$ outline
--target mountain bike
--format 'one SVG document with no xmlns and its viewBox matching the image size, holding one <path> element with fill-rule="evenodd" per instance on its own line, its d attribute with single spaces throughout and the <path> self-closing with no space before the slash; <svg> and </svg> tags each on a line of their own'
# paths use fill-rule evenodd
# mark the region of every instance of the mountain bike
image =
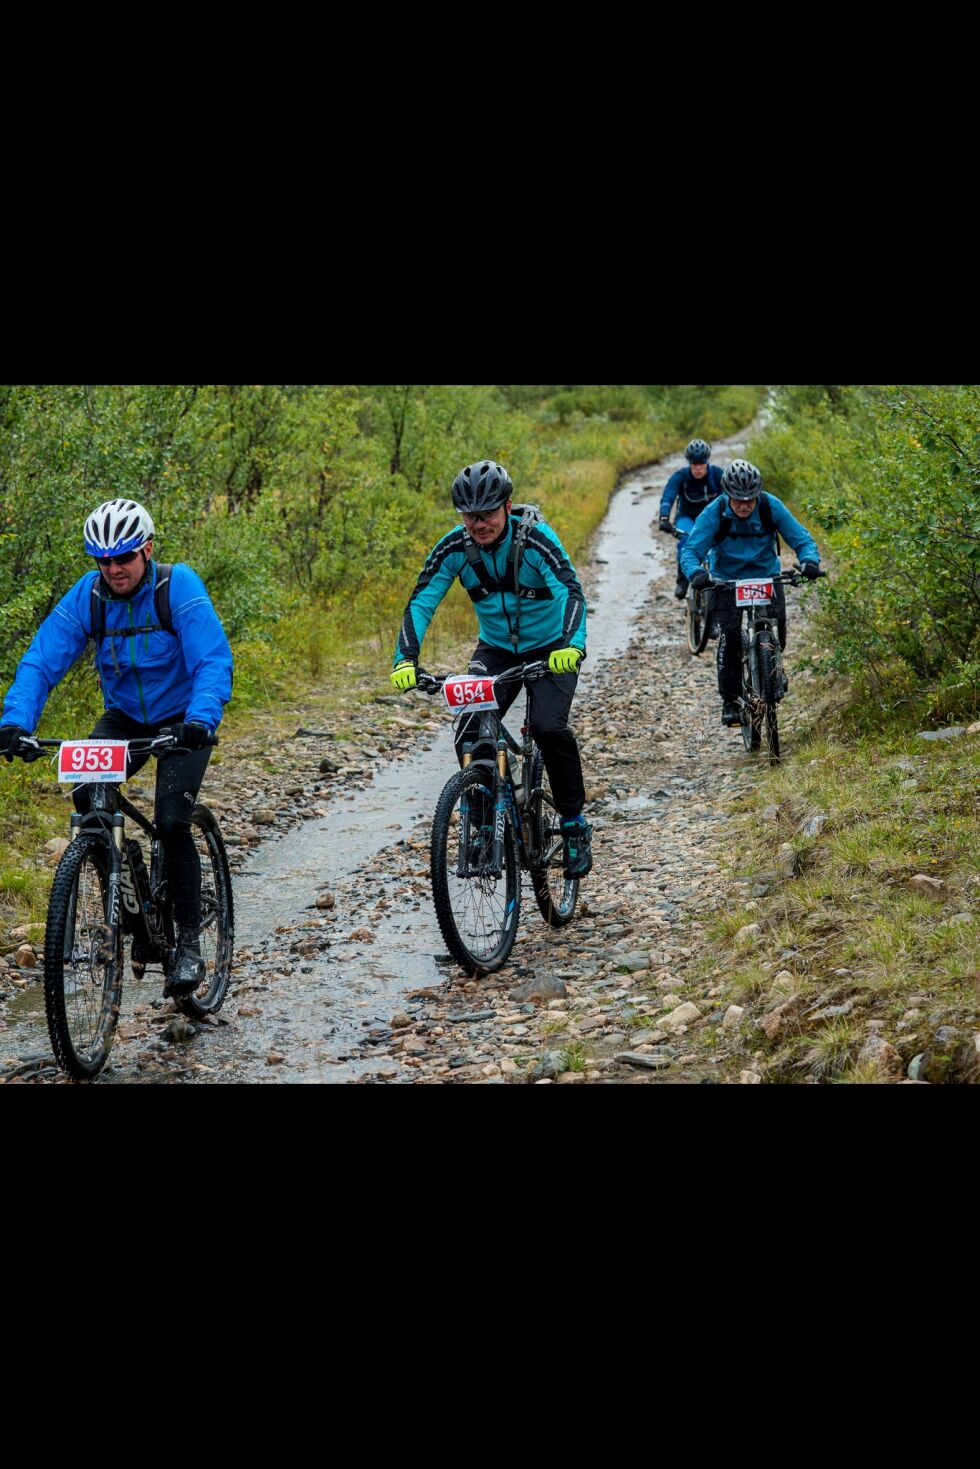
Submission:
<svg viewBox="0 0 980 1469">
<path fill-rule="evenodd" d="M 513 668 L 493 677 L 432 675 L 419 668 L 417 689 L 430 695 L 441 694 L 455 715 L 479 714 L 476 737 L 462 746 L 463 768 L 449 779 L 436 805 L 431 838 L 431 879 L 435 909 L 441 932 L 450 954 L 463 968 L 485 974 L 498 970 L 506 962 L 515 941 L 521 906 L 521 870 L 527 871 L 539 910 L 547 923 L 559 929 L 572 921 L 580 882 L 564 876 L 561 818 L 556 810 L 541 752 L 529 735 L 529 703 L 519 743 L 501 722 L 494 688 L 512 679 L 523 679 L 527 685 L 550 674 L 546 662 L 540 661 Z M 512 755 L 520 764 L 516 776 Z"/>
<path fill-rule="evenodd" d="M 132 938 L 130 962 L 134 978 L 141 981 L 149 965 L 160 965 L 166 978 L 177 960 L 177 932 L 162 847 L 156 826 L 117 790 L 126 770 L 126 742 L 94 739 L 75 741 L 21 737 L 10 752 L 32 761 L 44 748 L 59 749 L 59 779 L 90 784 L 90 810 L 70 816 L 71 840 L 57 866 L 49 898 L 44 947 L 44 992 L 48 1028 L 55 1055 L 63 1070 L 76 1079 L 94 1079 L 107 1061 L 119 1016 L 125 963 L 124 938 Z M 200 1019 L 221 1009 L 231 977 L 234 931 L 231 873 L 218 823 L 212 812 L 198 803 L 189 818 L 202 863 L 200 948 L 206 974 L 196 993 L 174 1000 L 185 1016 Z M 128 740 L 128 750 L 165 756 L 182 749 L 173 735 Z M 126 815 L 151 839 L 148 871 L 140 841 L 125 836 Z"/>
<path fill-rule="evenodd" d="M 774 609 L 774 589 L 776 584 L 799 586 L 804 579 L 797 564 L 792 570 L 761 578 L 747 578 L 729 581 L 713 578 L 711 586 L 735 590 L 736 607 L 746 613 L 741 631 L 742 687 L 738 701 L 743 742 L 747 752 L 760 750 L 764 732 L 771 765 L 780 764 L 780 750 L 777 709 L 788 688 L 778 636 L 777 617 Z M 822 569 L 818 575 L 827 576 Z"/>
<path fill-rule="evenodd" d="M 685 627 L 688 646 L 692 655 L 699 655 L 704 649 L 712 633 L 712 603 L 710 588 L 693 588 L 689 582 L 685 600 Z M 669 533 L 681 542 L 687 538 L 686 533 L 679 531 L 671 524 Z"/>
</svg>

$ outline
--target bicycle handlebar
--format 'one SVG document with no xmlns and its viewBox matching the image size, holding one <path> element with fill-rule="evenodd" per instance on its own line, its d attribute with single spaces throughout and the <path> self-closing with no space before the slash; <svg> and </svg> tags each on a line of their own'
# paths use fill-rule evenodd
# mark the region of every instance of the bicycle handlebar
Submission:
<svg viewBox="0 0 980 1469">
<path fill-rule="evenodd" d="M 515 667 L 494 675 L 485 675 L 496 681 L 505 681 L 514 678 L 520 678 L 533 681 L 550 673 L 546 660 L 538 660 L 533 662 Z M 417 671 L 416 689 L 430 695 L 438 694 L 448 680 L 459 675 L 434 675 L 419 667 Z M 584 653 L 580 662 L 584 660 Z"/>
<path fill-rule="evenodd" d="M 817 579 L 806 577 L 799 565 L 795 565 L 791 571 L 777 573 L 770 576 L 764 575 L 752 578 L 743 578 L 740 580 L 755 580 L 799 586 L 807 581 Z M 706 587 L 716 587 L 730 589 L 734 588 L 738 583 L 734 580 L 722 580 L 713 577 Z M 829 573 L 825 570 L 818 568 L 818 578 L 827 577 Z"/>
<path fill-rule="evenodd" d="M 129 747 L 139 752 L 147 751 L 155 754 L 183 752 L 191 753 L 189 747 L 179 745 L 175 735 L 159 735 L 154 737 L 142 737 L 128 740 Z M 22 758 L 29 762 L 30 758 L 37 759 L 44 748 L 58 749 L 66 740 L 59 738 L 49 738 L 39 739 L 34 736 L 20 736 L 10 750 L 10 755 Z M 214 747 L 220 742 L 217 734 L 210 734 L 205 744 Z"/>
</svg>

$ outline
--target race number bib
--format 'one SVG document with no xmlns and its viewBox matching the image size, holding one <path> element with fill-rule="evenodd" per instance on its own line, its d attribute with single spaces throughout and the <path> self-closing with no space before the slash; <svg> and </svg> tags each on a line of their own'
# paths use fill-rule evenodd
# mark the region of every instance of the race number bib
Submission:
<svg viewBox="0 0 980 1469">
<path fill-rule="evenodd" d="M 755 605 L 767 605 L 773 598 L 773 582 L 769 580 L 746 579 L 736 581 L 736 606 Z"/>
<path fill-rule="evenodd" d="M 96 740 L 65 741 L 59 746 L 58 761 L 58 782 L 120 783 L 126 780 L 128 741 Z"/>
<path fill-rule="evenodd" d="M 492 711 L 498 708 L 493 679 L 485 676 L 462 675 L 447 678 L 443 686 L 443 696 L 447 705 L 454 713 L 471 708 L 481 711 Z"/>
</svg>

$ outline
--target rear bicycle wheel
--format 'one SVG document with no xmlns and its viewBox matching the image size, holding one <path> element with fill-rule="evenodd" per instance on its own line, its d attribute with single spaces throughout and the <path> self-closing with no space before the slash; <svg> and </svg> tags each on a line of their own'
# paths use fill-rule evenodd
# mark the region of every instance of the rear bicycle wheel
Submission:
<svg viewBox="0 0 980 1469">
<path fill-rule="evenodd" d="M 566 925 L 573 918 L 579 889 L 579 878 L 565 878 L 563 871 L 563 846 L 560 815 L 555 808 L 541 752 L 535 748 L 530 767 L 531 792 L 540 791 L 538 795 L 531 795 L 528 815 L 530 844 L 536 863 L 531 869 L 531 883 L 539 910 L 547 923 L 556 928 Z"/>
<path fill-rule="evenodd" d="M 704 649 L 708 640 L 711 614 L 710 603 L 707 590 L 703 588 L 694 589 L 689 586 L 685 605 L 687 642 L 691 655 L 699 655 Z"/>
<path fill-rule="evenodd" d="M 201 861 L 201 909 L 200 950 L 205 969 L 205 977 L 195 994 L 177 998 L 178 1009 L 192 1018 L 202 1018 L 219 1010 L 227 994 L 231 976 L 234 944 L 234 921 L 231 873 L 223 840 L 216 817 L 204 805 L 196 805 L 191 816 L 192 831 Z"/>
<path fill-rule="evenodd" d="M 762 632 L 757 641 L 761 709 L 760 730 L 764 726 L 771 764 L 780 764 L 780 751 L 777 714 L 777 693 L 778 669 L 776 652 L 771 633 Z"/>
<path fill-rule="evenodd" d="M 118 924 L 113 946 L 107 921 L 108 880 L 110 859 L 107 839 L 95 833 L 82 833 L 68 846 L 59 863 L 50 892 L 44 944 L 44 997 L 49 1034 L 58 1063 L 73 1078 L 86 1081 L 96 1076 L 107 1060 L 119 1015 L 124 965 L 122 924 Z"/>
<path fill-rule="evenodd" d="M 433 822 L 431 845 L 431 879 L 435 909 L 441 933 L 451 955 L 462 967 L 482 973 L 493 973 L 505 963 L 516 938 L 521 899 L 519 864 L 513 829 L 509 820 L 505 823 L 503 869 L 498 875 L 489 870 L 492 861 L 493 771 L 476 761 L 450 779 L 439 798 Z"/>
</svg>

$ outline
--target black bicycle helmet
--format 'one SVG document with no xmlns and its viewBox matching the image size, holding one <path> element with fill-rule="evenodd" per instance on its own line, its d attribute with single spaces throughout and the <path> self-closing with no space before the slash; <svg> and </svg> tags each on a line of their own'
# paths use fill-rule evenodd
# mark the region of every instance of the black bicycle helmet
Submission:
<svg viewBox="0 0 980 1469">
<path fill-rule="evenodd" d="M 711 446 L 701 438 L 696 438 L 687 445 L 685 452 L 685 456 L 689 463 L 703 464 L 708 462 L 711 452 Z"/>
<path fill-rule="evenodd" d="M 493 510 L 506 503 L 513 495 L 513 485 L 509 475 L 503 467 L 494 461 L 481 461 L 463 468 L 452 483 L 452 493 L 453 503 L 457 510 L 468 513 L 479 513 Z"/>
<path fill-rule="evenodd" d="M 743 459 L 735 459 L 725 469 L 722 476 L 722 490 L 733 500 L 749 500 L 757 498 L 762 489 L 762 477 L 760 472 L 754 465 Z"/>
</svg>

